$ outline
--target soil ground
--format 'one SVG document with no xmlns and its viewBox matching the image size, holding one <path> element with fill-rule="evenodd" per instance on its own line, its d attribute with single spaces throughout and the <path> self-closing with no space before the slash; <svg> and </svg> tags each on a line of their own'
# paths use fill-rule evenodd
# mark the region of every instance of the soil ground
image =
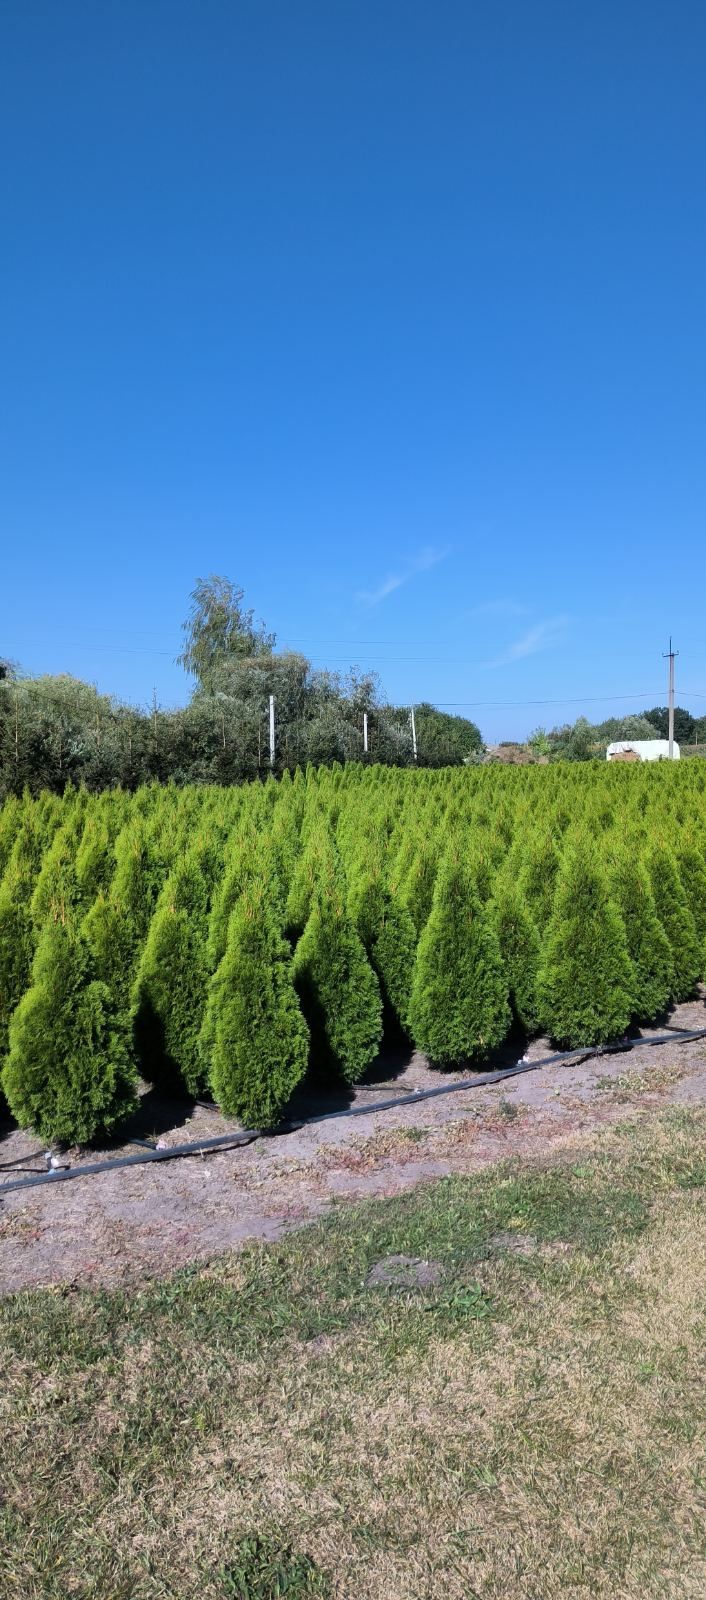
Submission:
<svg viewBox="0 0 706 1600">
<path fill-rule="evenodd" d="M 350 1199 L 393 1195 L 440 1176 L 472 1172 L 513 1154 L 525 1158 L 593 1142 L 602 1126 L 641 1118 L 659 1104 L 697 1105 L 706 1103 L 706 1040 L 652 1046 L 637 1043 L 634 1049 L 563 1066 L 555 1063 L 498 1084 L 419 1102 L 418 1091 L 470 1076 L 468 1072 L 440 1074 L 417 1052 L 384 1057 L 352 1094 L 323 1097 L 307 1092 L 296 1108 L 296 1116 L 315 1115 L 406 1093 L 410 1102 L 389 1111 L 319 1122 L 239 1148 L 106 1172 L 36 1189 L 2 1191 L 24 1171 L 45 1168 L 36 1138 L 7 1124 L 0 1131 L 0 1293 L 47 1284 L 112 1285 L 165 1274 L 188 1263 L 210 1259 L 249 1240 L 270 1240 Z M 168 1145 L 204 1140 L 238 1128 L 212 1107 L 159 1099 L 149 1090 L 142 1097 L 140 1112 L 123 1143 L 67 1155 L 72 1163 L 137 1153 L 139 1139 L 154 1137 Z M 706 1009 L 701 999 L 675 1008 L 669 1026 L 695 1029 L 706 1026 Z M 547 1040 L 538 1039 L 526 1051 L 533 1061 L 552 1053 Z M 519 1057 L 509 1052 L 493 1066 L 512 1065 Z"/>
</svg>

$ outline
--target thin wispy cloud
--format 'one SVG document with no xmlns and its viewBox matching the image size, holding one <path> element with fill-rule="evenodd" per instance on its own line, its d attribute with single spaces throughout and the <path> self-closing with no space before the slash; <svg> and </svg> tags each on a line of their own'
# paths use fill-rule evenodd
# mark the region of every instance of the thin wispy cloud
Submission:
<svg viewBox="0 0 706 1600">
<path fill-rule="evenodd" d="M 366 606 L 376 606 L 421 573 L 427 571 L 445 559 L 448 554 L 448 549 L 439 550 L 433 547 L 426 547 L 405 567 L 396 573 L 388 575 L 381 583 L 371 590 L 359 591 L 357 598 Z"/>
<path fill-rule="evenodd" d="M 468 613 L 472 617 L 517 617 L 529 615 L 529 607 L 508 598 L 500 598 L 479 603 Z"/>
<path fill-rule="evenodd" d="M 565 615 L 543 620 L 534 625 L 517 639 L 498 657 L 486 664 L 491 667 L 499 667 L 525 659 L 557 644 L 564 635 L 569 619 Z"/>
</svg>

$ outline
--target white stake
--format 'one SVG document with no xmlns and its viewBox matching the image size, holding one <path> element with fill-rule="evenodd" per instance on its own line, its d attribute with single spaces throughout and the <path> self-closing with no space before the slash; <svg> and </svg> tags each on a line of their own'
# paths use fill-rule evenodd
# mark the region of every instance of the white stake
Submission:
<svg viewBox="0 0 706 1600">
<path fill-rule="evenodd" d="M 274 706 L 274 697 L 271 693 L 269 697 L 269 733 L 270 755 L 270 764 L 274 769 L 275 759 L 275 729 Z"/>
<path fill-rule="evenodd" d="M 417 758 L 417 751 L 416 728 L 414 707 L 410 708 L 411 725 L 413 752 L 413 758 L 416 764 Z"/>
<path fill-rule="evenodd" d="M 364 753 L 368 753 L 368 716 L 367 712 L 363 712 L 363 743 Z"/>
</svg>

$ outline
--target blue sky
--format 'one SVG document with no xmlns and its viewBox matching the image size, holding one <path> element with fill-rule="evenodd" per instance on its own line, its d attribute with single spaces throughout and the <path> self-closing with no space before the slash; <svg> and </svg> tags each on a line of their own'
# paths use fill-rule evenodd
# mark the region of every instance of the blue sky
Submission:
<svg viewBox="0 0 706 1600">
<path fill-rule="evenodd" d="M 594 718 L 664 698 L 667 635 L 678 643 L 678 700 L 706 713 L 706 653 L 702 579 L 706 498 L 706 12 L 697 2 L 441 0 L 101 0 L 4 0 L 0 7 L 0 383 L 0 508 L 2 539 L 0 650 L 33 671 L 72 671 L 129 700 L 183 701 L 189 684 L 173 661 L 194 578 L 212 571 L 230 574 L 275 632 L 322 664 L 374 666 L 395 701 L 431 700 L 469 710 L 489 738 L 508 737 L 585 712 Z"/>
</svg>

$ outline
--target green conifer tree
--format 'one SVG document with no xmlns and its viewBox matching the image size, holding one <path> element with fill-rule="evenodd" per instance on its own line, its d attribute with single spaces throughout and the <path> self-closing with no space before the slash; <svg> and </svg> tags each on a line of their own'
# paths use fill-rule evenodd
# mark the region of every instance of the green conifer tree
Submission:
<svg viewBox="0 0 706 1600">
<path fill-rule="evenodd" d="M 509 990 L 510 1003 L 514 1019 L 529 1034 L 537 1033 L 540 1025 L 537 996 L 537 982 L 541 950 L 539 936 L 520 883 L 509 872 L 498 874 L 494 887 L 493 902 L 499 946 Z"/>
<path fill-rule="evenodd" d="M 677 865 L 689 908 L 693 916 L 700 945 L 702 949 L 706 940 L 706 862 L 700 850 L 687 836 L 676 852 Z"/>
<path fill-rule="evenodd" d="M 6 871 L 0 884 L 0 1064 L 7 1050 L 9 1022 L 16 1007 L 29 984 L 35 943 L 35 932 L 29 908 L 30 889 L 19 868 L 15 866 Z"/>
<path fill-rule="evenodd" d="M 539 1008 L 543 1026 L 557 1044 L 569 1047 L 604 1043 L 624 1034 L 634 1010 L 635 976 L 628 953 L 625 930 L 619 910 L 610 896 L 597 851 L 589 835 L 573 840 L 567 845 L 557 878 L 553 912 L 545 936 L 538 978 Z"/>
<path fill-rule="evenodd" d="M 209 1004 L 214 1015 L 211 1030 L 213 1041 L 210 1080 L 214 1097 L 225 1114 L 236 1117 L 246 1127 L 269 1128 L 277 1124 L 292 1093 L 306 1071 L 308 1056 L 308 1031 L 299 1006 L 293 982 L 291 955 L 262 886 L 255 883 L 242 895 L 231 915 L 225 953 L 213 982 Z"/>
<path fill-rule="evenodd" d="M 695 925 L 673 854 L 666 846 L 656 844 L 648 852 L 646 862 L 657 913 L 670 943 L 674 965 L 674 979 L 673 1000 L 684 1001 L 692 994 L 701 972 L 701 951 Z"/>
<path fill-rule="evenodd" d="M 401 861 L 394 866 L 400 870 L 398 897 L 411 918 L 418 937 L 422 932 L 431 913 L 439 856 L 438 847 L 431 837 L 418 837 L 417 847 L 406 873 L 402 876 L 403 865 Z"/>
<path fill-rule="evenodd" d="M 258 845 L 257 836 L 250 827 L 242 824 L 229 842 L 223 873 L 214 893 L 207 934 L 207 959 L 210 972 L 216 970 L 225 952 L 229 925 L 232 912 L 241 895 L 252 881 Z"/>
<path fill-rule="evenodd" d="M 128 1008 L 136 968 L 154 910 L 160 887 L 160 867 L 154 856 L 149 831 L 143 822 L 130 823 L 121 833 L 115 845 L 116 866 L 109 890 L 100 893 L 84 918 L 83 928 L 95 961 L 98 977 L 107 983 L 119 1005 Z"/>
<path fill-rule="evenodd" d="M 368 870 L 360 859 L 350 873 L 349 911 L 373 967 L 378 975 L 384 997 L 402 1027 L 406 1026 L 417 941 L 416 929 L 406 908 L 388 889 L 380 866 L 371 866 Z"/>
<path fill-rule="evenodd" d="M 13 795 L 5 799 L 0 805 L 0 880 L 5 871 L 12 849 L 23 822 L 27 806 L 27 801 Z"/>
<path fill-rule="evenodd" d="M 627 946 L 634 972 L 633 998 L 635 1019 L 639 1022 L 652 1022 L 667 1009 L 674 989 L 674 965 L 669 941 L 657 914 L 648 876 L 633 843 L 615 846 L 610 874 L 610 889 L 622 916 L 626 934 Z"/>
<path fill-rule="evenodd" d="M 304 930 L 318 895 L 324 886 L 334 886 L 340 897 L 345 895 L 346 881 L 339 849 L 328 816 L 322 809 L 317 789 L 317 810 L 314 816 L 310 814 L 308 832 L 305 836 L 306 841 L 295 865 L 284 907 L 284 927 L 291 942 L 295 942 Z"/>
<path fill-rule="evenodd" d="M 312 1061 L 317 1068 L 332 1066 L 348 1084 L 357 1081 L 379 1052 L 382 1035 L 382 1005 L 378 981 L 348 912 L 340 886 L 335 881 L 322 884 L 317 891 L 307 924 L 297 944 L 294 957 L 295 982 L 312 1035 Z"/>
<path fill-rule="evenodd" d="M 414 1043 L 436 1063 L 442 1065 L 483 1057 L 504 1039 L 512 1019 L 508 1002 L 508 985 L 491 911 L 482 904 L 469 869 L 455 857 L 446 857 L 439 870 L 430 915 L 420 939 L 417 951 L 408 1020 Z"/>
<path fill-rule="evenodd" d="M 74 923 L 49 920 L 40 938 L 33 966 L 32 985 L 18 1005 L 10 1025 L 9 1050 L 2 1076 L 3 1088 L 12 1111 L 21 1127 L 32 1127 L 45 1141 L 80 1145 L 111 1131 L 136 1108 L 136 1080 L 130 1059 L 125 1026 L 106 985 L 97 980 L 88 945 Z"/>
<path fill-rule="evenodd" d="M 199 1037 L 205 1005 L 208 973 L 187 912 L 165 904 L 155 912 L 139 962 L 133 994 L 133 1037 L 136 1059 L 141 1075 L 150 1083 L 196 1096 L 203 1092 L 207 1079 L 199 1049 Z"/>
<path fill-rule="evenodd" d="M 7 1051 L 9 1022 L 16 1007 L 30 983 L 32 963 L 37 940 L 37 931 L 31 912 L 31 902 L 42 860 L 43 845 L 47 837 L 45 821 L 37 804 L 25 810 L 25 819 L 18 831 L 0 887 L 0 1063 Z"/>
<path fill-rule="evenodd" d="M 49 846 L 44 852 L 31 903 L 32 916 L 37 932 L 41 930 L 50 916 L 63 915 L 69 907 L 69 901 L 73 904 L 78 893 L 78 884 L 75 871 L 75 860 L 84 825 L 87 796 L 81 795 L 72 798 L 66 819 L 54 835 Z"/>
<path fill-rule="evenodd" d="M 89 908 L 100 891 L 107 888 L 111 880 L 115 865 L 114 847 L 117 834 L 126 816 L 126 795 L 109 793 L 91 799 L 86 811 L 83 829 L 76 851 L 74 866 L 80 901 L 85 910 Z"/>
<path fill-rule="evenodd" d="M 526 839 L 520 841 L 513 854 L 512 868 L 518 871 L 529 910 L 541 939 L 548 925 L 552 913 L 559 862 L 559 854 L 551 833 L 544 825 L 540 830 L 531 831 Z"/>
<path fill-rule="evenodd" d="M 206 951 L 210 886 L 208 872 L 210 857 L 207 845 L 203 841 L 177 863 L 163 891 L 140 957 L 132 996 L 134 1045 L 139 1072 L 147 1081 L 194 1095 L 202 1093 L 208 1081 L 198 1043 L 205 1008 L 209 972 Z"/>
</svg>

